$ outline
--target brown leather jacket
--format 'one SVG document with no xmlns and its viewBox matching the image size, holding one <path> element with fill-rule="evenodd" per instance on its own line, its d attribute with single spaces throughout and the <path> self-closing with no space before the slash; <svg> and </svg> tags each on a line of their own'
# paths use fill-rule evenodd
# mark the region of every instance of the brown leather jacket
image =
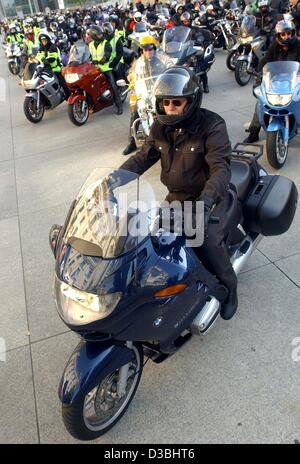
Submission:
<svg viewBox="0 0 300 464">
<path fill-rule="evenodd" d="M 149 136 L 140 150 L 123 164 L 120 168 L 141 175 L 159 160 L 161 161 L 161 181 L 168 188 L 169 193 L 166 199 L 170 202 L 176 200 L 180 201 L 200 199 L 210 206 L 226 197 L 230 178 L 230 165 L 231 147 L 225 122 L 219 115 L 205 109 L 200 108 L 195 111 L 191 122 L 187 127 L 176 130 L 170 126 L 164 126 L 155 121 L 152 126 Z"/>
</svg>

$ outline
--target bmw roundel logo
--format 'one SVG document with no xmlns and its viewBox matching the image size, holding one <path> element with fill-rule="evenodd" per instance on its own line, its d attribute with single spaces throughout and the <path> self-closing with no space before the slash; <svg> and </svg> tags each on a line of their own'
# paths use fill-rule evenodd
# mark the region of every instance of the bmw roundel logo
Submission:
<svg viewBox="0 0 300 464">
<path fill-rule="evenodd" d="M 163 317 L 158 317 L 154 320 L 153 324 L 155 327 L 159 327 L 161 324 L 163 320 Z"/>
</svg>

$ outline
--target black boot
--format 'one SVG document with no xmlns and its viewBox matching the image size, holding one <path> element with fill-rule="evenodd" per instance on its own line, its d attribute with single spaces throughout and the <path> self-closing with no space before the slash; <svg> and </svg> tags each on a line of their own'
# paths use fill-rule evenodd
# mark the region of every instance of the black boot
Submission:
<svg viewBox="0 0 300 464">
<path fill-rule="evenodd" d="M 229 291 L 229 294 L 227 298 L 223 304 L 220 313 L 221 317 L 225 320 L 227 320 L 231 319 L 234 315 L 237 309 L 238 305 L 237 291 L 236 288 Z"/>
<path fill-rule="evenodd" d="M 117 110 L 116 114 L 119 115 L 123 114 L 123 110 L 122 106 L 118 106 L 117 109 Z"/>
<path fill-rule="evenodd" d="M 203 85 L 203 89 L 204 93 L 209 93 L 209 88 L 208 84 L 204 84 L 206 85 Z"/>
<path fill-rule="evenodd" d="M 127 146 L 123 151 L 123 155 L 127 155 L 133 152 L 137 149 L 135 141 L 133 137 L 131 137 L 130 140 L 129 144 Z"/>
<path fill-rule="evenodd" d="M 243 142 L 244 143 L 250 143 L 248 144 L 254 143 L 258 141 L 259 141 L 259 132 L 255 131 L 251 131 L 250 129 L 250 132 L 248 136 Z"/>
</svg>

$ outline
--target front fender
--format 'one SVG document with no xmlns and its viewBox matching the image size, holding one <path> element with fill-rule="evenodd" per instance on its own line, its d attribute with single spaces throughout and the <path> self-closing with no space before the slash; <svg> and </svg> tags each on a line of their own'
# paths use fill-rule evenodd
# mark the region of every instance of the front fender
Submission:
<svg viewBox="0 0 300 464">
<path fill-rule="evenodd" d="M 69 405 L 83 400 L 87 393 L 100 383 L 103 378 L 110 373 L 131 361 L 133 353 L 127 346 L 113 345 L 110 343 L 91 342 L 81 341 L 78 345 L 68 361 L 61 379 L 58 393 L 61 401 L 64 405 Z"/>
<path fill-rule="evenodd" d="M 84 94 L 79 93 L 75 93 L 70 95 L 67 101 L 67 104 L 72 105 L 76 102 L 80 100 L 86 100 L 86 98 Z"/>
<path fill-rule="evenodd" d="M 284 131 L 284 120 L 281 118 L 273 118 L 271 122 L 267 127 L 267 132 L 274 132 L 280 130 Z"/>
<path fill-rule="evenodd" d="M 238 61 L 248 61 L 246 62 L 250 63 L 250 55 L 244 54 L 242 55 L 240 55 L 237 60 Z"/>
<path fill-rule="evenodd" d="M 36 91 L 28 90 L 30 91 L 26 90 L 26 93 L 25 98 L 32 98 L 36 100 L 37 102 L 38 100 L 38 93 Z"/>
</svg>

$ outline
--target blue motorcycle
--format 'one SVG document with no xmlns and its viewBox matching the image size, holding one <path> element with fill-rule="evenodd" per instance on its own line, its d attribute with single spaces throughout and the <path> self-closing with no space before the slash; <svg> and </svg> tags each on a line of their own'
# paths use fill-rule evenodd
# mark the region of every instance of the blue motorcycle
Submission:
<svg viewBox="0 0 300 464">
<path fill-rule="evenodd" d="M 261 85 L 253 90 L 254 95 L 258 100 L 258 115 L 260 123 L 266 132 L 266 148 L 268 161 L 273 168 L 278 169 L 282 168 L 286 161 L 288 153 L 288 141 L 296 135 L 300 126 L 300 94 L 299 63 L 292 61 L 278 61 L 266 64 L 263 69 L 263 77 Z"/>
<path fill-rule="evenodd" d="M 221 305 L 227 296 L 227 290 L 213 274 L 201 262 L 201 247 L 194 246 L 192 234 L 179 233 L 182 217 L 175 219 L 170 213 L 170 221 L 163 221 L 163 214 L 157 214 L 157 201 L 152 187 L 136 175 L 120 170 L 109 175 L 100 169 L 95 169 L 89 177 L 71 206 L 64 225 L 52 227 L 49 237 L 51 247 L 56 259 L 54 293 L 58 313 L 65 324 L 82 339 L 71 356 L 64 371 L 59 388 L 63 420 L 68 431 L 76 438 L 83 440 L 95 439 L 109 430 L 124 414 L 135 394 L 143 371 L 144 356 L 159 364 L 172 355 L 194 335 L 206 335 L 218 318 Z M 226 242 L 234 270 L 239 274 L 263 236 L 277 235 L 285 232 L 292 223 L 297 203 L 297 190 L 293 182 L 281 176 L 269 176 L 256 160 L 262 155 L 262 147 L 256 146 L 261 153 L 249 152 L 237 147 L 233 155 L 230 200 L 227 213 Z M 210 221 L 218 221 L 215 216 Z"/>
</svg>

